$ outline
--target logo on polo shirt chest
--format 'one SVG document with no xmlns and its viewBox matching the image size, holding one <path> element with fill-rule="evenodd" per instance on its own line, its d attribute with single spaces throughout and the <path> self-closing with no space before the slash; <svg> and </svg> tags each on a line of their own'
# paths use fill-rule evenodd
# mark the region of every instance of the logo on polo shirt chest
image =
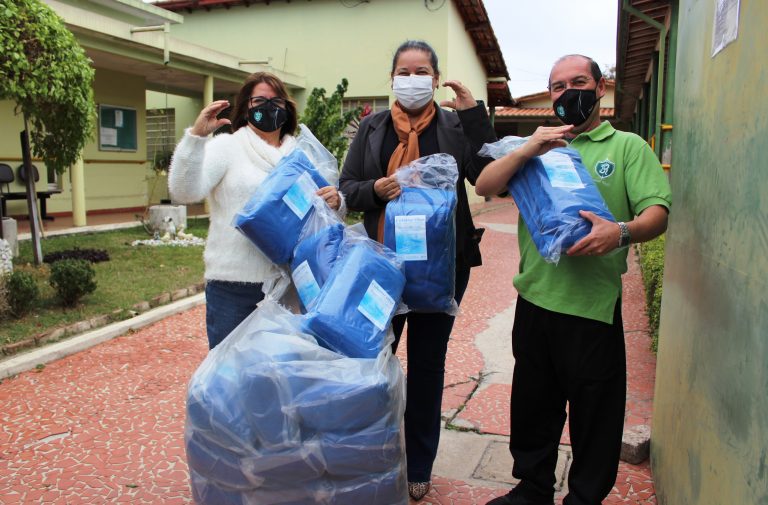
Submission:
<svg viewBox="0 0 768 505">
<path fill-rule="evenodd" d="M 615 171 L 615 163 L 607 159 L 602 161 L 598 161 L 595 165 L 595 170 L 598 176 L 604 179 L 611 176 Z"/>
</svg>

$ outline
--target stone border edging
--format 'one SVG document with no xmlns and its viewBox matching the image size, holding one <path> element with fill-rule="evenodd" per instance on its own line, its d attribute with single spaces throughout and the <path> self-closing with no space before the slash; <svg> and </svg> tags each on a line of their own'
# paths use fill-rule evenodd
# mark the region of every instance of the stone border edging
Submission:
<svg viewBox="0 0 768 505">
<path fill-rule="evenodd" d="M 86 333 L 15 356 L 0 362 L 0 379 L 8 378 L 22 372 L 30 370 L 40 365 L 71 355 L 118 336 L 123 335 L 132 330 L 137 330 L 174 314 L 185 311 L 205 303 L 205 293 L 200 293 L 191 297 L 187 297 L 169 304 L 160 306 L 129 319 L 111 324 L 97 330 Z"/>
</svg>

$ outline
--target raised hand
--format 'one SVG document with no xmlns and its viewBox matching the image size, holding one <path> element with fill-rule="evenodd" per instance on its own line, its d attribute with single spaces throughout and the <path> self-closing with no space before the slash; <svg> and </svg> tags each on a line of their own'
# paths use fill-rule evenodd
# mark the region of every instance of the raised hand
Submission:
<svg viewBox="0 0 768 505">
<path fill-rule="evenodd" d="M 456 95 L 456 97 L 450 100 L 445 100 L 440 102 L 440 107 L 448 107 L 457 110 L 465 110 L 476 106 L 477 102 L 473 97 L 471 91 L 458 80 L 448 80 L 443 83 L 443 87 L 450 87 Z"/>
<path fill-rule="evenodd" d="M 229 107 L 229 100 L 216 100 L 204 108 L 197 117 L 190 133 L 194 135 L 203 137 L 212 133 L 221 126 L 231 124 L 230 120 L 225 118 L 221 119 L 217 119 L 217 115 L 223 110 Z"/>
</svg>

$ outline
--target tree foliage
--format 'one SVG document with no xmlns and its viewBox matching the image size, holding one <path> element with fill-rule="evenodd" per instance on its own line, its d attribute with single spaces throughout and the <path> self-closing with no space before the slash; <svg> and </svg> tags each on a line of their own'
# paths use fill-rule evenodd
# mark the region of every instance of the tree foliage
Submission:
<svg viewBox="0 0 768 505">
<path fill-rule="evenodd" d="M 47 166 L 61 173 L 76 161 L 86 141 L 90 138 L 94 127 L 95 109 L 92 90 L 94 73 L 89 59 L 61 18 L 49 7 L 38 0 L 0 0 L 0 99 L 15 101 L 17 113 L 22 112 L 30 122 L 30 132 L 33 154 L 43 159 Z"/>
<path fill-rule="evenodd" d="M 358 108 L 342 113 L 342 104 L 343 98 L 348 88 L 348 82 L 347 78 L 342 78 L 341 83 L 336 86 L 336 90 L 330 97 L 326 97 L 326 90 L 322 88 L 313 88 L 307 102 L 306 108 L 299 121 L 307 126 L 315 135 L 320 142 L 340 161 L 346 152 L 349 140 L 344 134 L 346 128 L 359 116 L 362 109 Z"/>
</svg>

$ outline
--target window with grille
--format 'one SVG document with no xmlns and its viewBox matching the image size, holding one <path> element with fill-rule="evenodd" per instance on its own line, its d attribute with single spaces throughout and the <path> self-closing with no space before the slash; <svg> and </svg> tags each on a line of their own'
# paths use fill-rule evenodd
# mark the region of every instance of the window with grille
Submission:
<svg viewBox="0 0 768 505">
<path fill-rule="evenodd" d="M 147 150 L 147 159 L 152 167 L 159 167 L 166 168 L 170 160 L 170 156 L 176 144 L 175 133 L 175 109 L 171 108 L 165 109 L 148 109 L 146 120 Z"/>
<path fill-rule="evenodd" d="M 361 117 L 353 121 L 344 131 L 344 136 L 351 140 L 356 134 L 359 127 L 359 122 L 363 117 L 385 110 L 389 108 L 389 101 L 388 97 L 355 97 L 342 100 L 342 112 L 347 112 L 359 107 L 362 111 Z"/>
</svg>

